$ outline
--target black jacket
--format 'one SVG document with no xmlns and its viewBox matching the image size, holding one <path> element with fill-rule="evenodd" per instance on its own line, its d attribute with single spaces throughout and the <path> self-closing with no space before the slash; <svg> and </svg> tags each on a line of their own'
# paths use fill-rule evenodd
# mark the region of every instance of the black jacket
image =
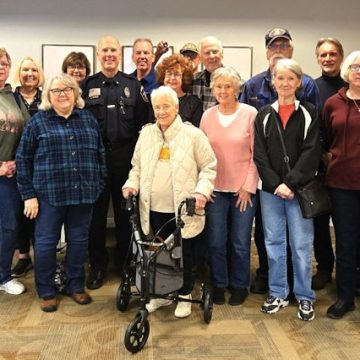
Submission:
<svg viewBox="0 0 360 360">
<path fill-rule="evenodd" d="M 296 99 L 295 106 L 295 110 L 290 117 L 284 130 L 278 112 L 278 102 L 266 106 L 261 109 L 257 115 L 255 122 L 255 135 L 254 158 L 262 183 L 262 190 L 273 193 L 281 183 L 285 183 L 292 191 L 296 191 L 297 187 L 306 183 L 314 177 L 318 169 L 321 154 L 321 150 L 319 138 L 319 123 L 318 114 L 314 106 L 307 102 L 300 102 Z M 284 154 L 282 149 L 278 131 L 275 121 L 279 122 L 289 158 L 289 163 L 291 170 L 289 173 L 284 160 Z"/>
</svg>

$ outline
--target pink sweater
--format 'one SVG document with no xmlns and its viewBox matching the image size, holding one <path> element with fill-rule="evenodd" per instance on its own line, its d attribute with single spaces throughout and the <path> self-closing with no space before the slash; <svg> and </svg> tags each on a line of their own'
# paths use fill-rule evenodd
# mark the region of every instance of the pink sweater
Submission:
<svg viewBox="0 0 360 360">
<path fill-rule="evenodd" d="M 218 116 L 218 106 L 215 106 L 205 111 L 201 120 L 200 127 L 207 136 L 213 149 L 217 159 L 217 174 L 215 184 L 215 190 L 236 192 L 241 188 L 251 193 L 255 193 L 257 188 L 258 180 L 258 173 L 253 160 L 254 132 L 254 123 L 257 112 L 255 108 L 246 104 L 240 104 L 240 108 L 234 121 L 228 127 L 223 127 Z"/>
</svg>

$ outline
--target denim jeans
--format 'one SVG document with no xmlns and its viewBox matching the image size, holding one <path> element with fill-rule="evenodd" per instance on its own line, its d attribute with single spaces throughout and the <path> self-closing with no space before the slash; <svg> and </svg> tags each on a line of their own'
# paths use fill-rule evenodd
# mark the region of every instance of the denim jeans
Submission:
<svg viewBox="0 0 360 360">
<path fill-rule="evenodd" d="M 21 199 L 17 187 L 16 178 L 14 177 L 9 178 L 2 176 L 0 178 L 0 284 L 3 284 L 11 280 L 11 267 L 13 255 L 16 247 L 21 206 Z"/>
<path fill-rule="evenodd" d="M 280 197 L 264 191 L 260 191 L 260 196 L 266 248 L 268 256 L 269 268 L 269 295 L 278 297 L 284 299 L 289 295 L 289 289 L 287 277 L 286 227 L 288 226 L 289 236 L 289 242 L 292 256 L 294 283 L 293 291 L 297 300 L 315 300 L 315 292 L 311 289 L 312 267 L 312 253 L 314 233 L 313 224 L 313 220 L 303 218 L 299 204 L 296 198 L 292 200 L 285 200 Z"/>
<path fill-rule="evenodd" d="M 67 242 L 65 264 L 65 271 L 67 280 L 65 290 L 69 294 L 84 291 L 85 273 L 84 265 L 87 257 L 88 235 L 92 212 L 92 204 L 85 204 L 62 206 L 52 206 L 46 201 L 40 198 L 39 202 L 40 210 L 36 219 L 35 234 L 35 246 L 34 250 L 35 264 L 35 282 L 37 291 L 40 298 L 51 297 L 56 296 L 55 282 L 56 260 L 56 248 L 61 235 L 61 228 L 64 223 L 65 235 Z"/>
<path fill-rule="evenodd" d="M 346 190 L 335 188 L 329 188 L 332 204 L 332 217 L 334 225 L 336 240 L 336 275 L 337 295 L 339 299 L 349 302 L 353 302 L 355 297 L 357 270 L 357 252 L 359 248 L 360 240 L 360 190 Z"/>
<path fill-rule="evenodd" d="M 240 212 L 239 208 L 235 206 L 238 196 L 234 196 L 235 193 L 214 191 L 215 196 L 214 202 L 209 204 L 207 219 L 207 229 L 211 270 L 212 286 L 223 288 L 229 286 L 236 289 L 243 288 L 248 288 L 250 284 L 250 245 L 252 225 L 256 209 L 257 198 L 255 194 L 251 196 L 253 207 L 247 206 L 246 211 Z M 227 243 L 228 237 L 230 240 L 230 247 L 231 251 L 229 268 L 227 262 Z M 231 227 L 228 226 L 228 212 L 231 212 Z M 230 236 L 228 236 L 228 227 L 230 231 Z"/>
</svg>

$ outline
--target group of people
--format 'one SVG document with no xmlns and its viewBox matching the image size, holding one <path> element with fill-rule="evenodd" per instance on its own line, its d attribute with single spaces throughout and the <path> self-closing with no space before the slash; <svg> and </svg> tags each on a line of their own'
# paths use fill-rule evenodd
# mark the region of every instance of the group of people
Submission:
<svg viewBox="0 0 360 360">
<path fill-rule="evenodd" d="M 120 278 L 124 275 L 131 236 L 129 214 L 121 208 L 121 202 L 131 194 L 139 196 L 141 223 L 144 234 L 157 233 L 164 223 L 171 223 L 179 203 L 190 195 L 196 199 L 196 217 L 186 217 L 183 232 L 184 284 L 177 294 L 185 299 L 190 300 L 195 278 L 194 268 L 205 259 L 209 264 L 214 303 L 220 305 L 226 302 L 226 290 L 230 292 L 229 305 L 241 305 L 250 292 L 268 295 L 261 308 L 264 313 L 274 314 L 295 298 L 298 304 L 297 316 L 304 321 L 314 320 L 315 290 L 323 289 L 332 277 L 334 260 L 329 229 L 330 214 L 307 220 L 302 215 L 297 198 L 297 189 L 317 176 L 321 176 L 329 188 L 336 239 L 336 271 L 337 301 L 328 309 L 327 316 L 337 319 L 354 309 L 354 299 L 360 286 L 360 230 L 357 220 L 360 214 L 357 132 L 360 114 L 360 51 L 353 52 L 345 59 L 341 43 L 333 38 L 321 38 L 316 45 L 316 55 L 323 74 L 315 80 L 303 73 L 299 64 L 292 59 L 294 45 L 288 29 L 276 28 L 265 34 L 265 45 L 269 68 L 244 83 L 237 71 L 223 65 L 222 41 L 212 36 L 203 38 L 198 45 L 188 43 L 156 65 L 161 55 L 167 51 L 167 43 L 161 40 L 155 51 L 152 42 L 145 38 L 135 39 L 133 50 L 134 74 L 120 73 L 121 49 L 119 41 L 110 35 L 101 38 L 96 49 L 101 70 L 91 76 L 89 62 L 83 54 L 71 53 L 65 58 L 61 74 L 44 81 L 41 69 L 33 58 L 28 57 L 21 62 L 17 76 L 21 85 L 13 92 L 7 81 L 12 60 L 4 48 L 0 52 L 0 189 L 2 200 L 0 207 L 0 289 L 12 294 L 21 294 L 25 288 L 17 279 L 32 267 L 29 251 L 30 242 L 34 239 L 35 282 L 42 310 L 48 312 L 57 310 L 58 298 L 54 282 L 57 244 L 63 224 L 67 243 L 65 292 L 80 304 L 88 304 L 92 299 L 84 288 L 99 289 L 105 281 L 109 259 L 106 243 L 107 214 L 111 197 L 114 211 L 116 246 L 114 263 Z M 259 257 L 259 266 L 252 284 L 250 274 L 250 241 L 255 217 L 255 241 Z M 177 303 L 175 317 L 185 317 L 191 314 L 191 301 Z M 155 298 L 146 305 L 149 312 L 170 304 L 169 300 Z M 20 259 L 11 272 L 12 255 L 17 245 Z M 318 264 L 316 274 L 312 277 L 312 247 Z M 89 272 L 85 283 L 84 265 L 88 258 Z M 287 150 L 287 160 L 282 150 L 281 137 Z M 205 69 L 198 72 L 199 61 Z"/>
</svg>

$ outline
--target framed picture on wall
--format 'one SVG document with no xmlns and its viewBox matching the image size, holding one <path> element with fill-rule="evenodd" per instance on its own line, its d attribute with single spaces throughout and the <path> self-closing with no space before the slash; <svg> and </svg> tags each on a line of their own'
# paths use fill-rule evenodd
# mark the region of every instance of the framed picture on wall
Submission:
<svg viewBox="0 0 360 360">
<path fill-rule="evenodd" d="M 233 46 L 223 46 L 223 66 L 230 66 L 234 68 L 240 75 L 242 79 L 246 81 L 252 77 L 253 65 L 253 47 Z"/>
<path fill-rule="evenodd" d="M 91 74 L 95 72 L 95 46 L 91 45 L 74 45 L 52 44 L 42 44 L 42 64 L 44 72 L 45 78 L 55 75 L 62 72 L 62 64 L 65 57 L 71 52 L 80 52 L 84 53 L 87 57 L 90 63 L 91 70 Z"/>
<path fill-rule="evenodd" d="M 243 80 L 246 81 L 252 77 L 253 65 L 253 47 L 233 46 L 223 46 L 223 59 L 222 64 L 225 66 L 229 66 L 234 68 L 240 75 Z M 205 68 L 201 65 L 201 71 Z"/>
<path fill-rule="evenodd" d="M 132 60 L 133 46 L 129 45 L 126 45 L 122 46 L 122 71 L 127 74 L 129 74 L 135 71 L 136 67 Z M 166 53 L 161 56 L 158 62 L 159 64 L 162 60 L 162 59 L 167 57 L 173 54 L 174 52 L 174 47 L 169 45 L 169 49 Z M 156 46 L 154 46 L 154 53 L 156 50 Z"/>
</svg>

